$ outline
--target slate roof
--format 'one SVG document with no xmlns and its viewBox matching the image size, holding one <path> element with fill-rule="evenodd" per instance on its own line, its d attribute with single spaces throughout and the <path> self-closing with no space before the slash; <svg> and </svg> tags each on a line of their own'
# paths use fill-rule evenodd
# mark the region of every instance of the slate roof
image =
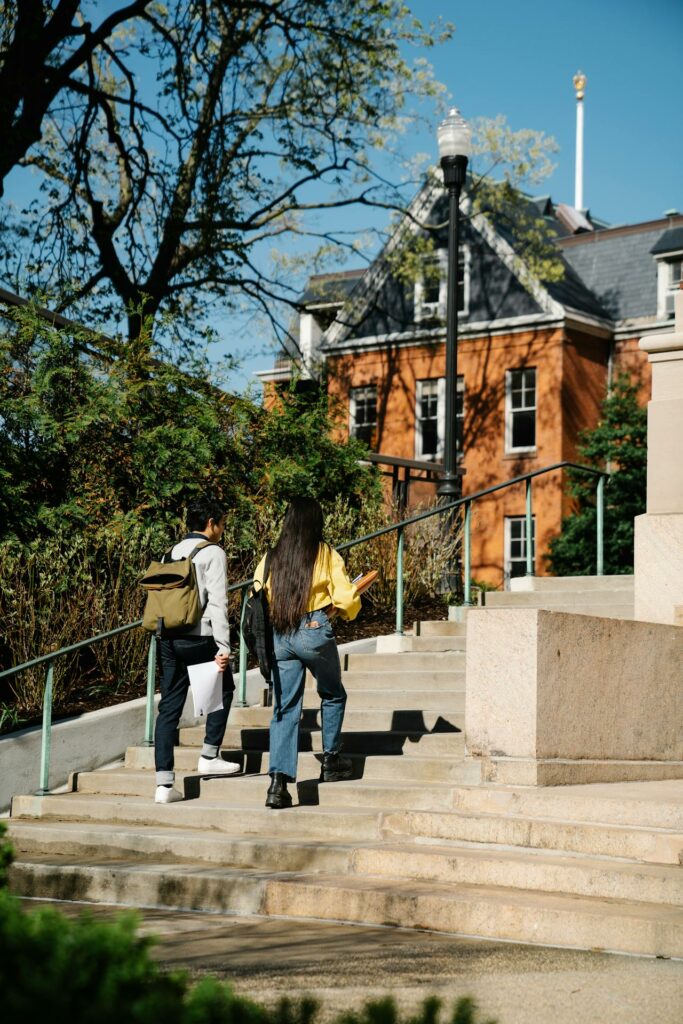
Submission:
<svg viewBox="0 0 683 1024">
<path fill-rule="evenodd" d="M 610 229 L 557 241 L 564 257 L 583 284 L 597 299 L 612 320 L 646 317 L 655 318 L 657 313 L 657 266 L 652 252 L 662 236 L 669 221 L 659 221 L 625 227 Z M 680 225 L 675 231 L 683 231 L 683 216 Z"/>
<path fill-rule="evenodd" d="M 610 319 L 609 309 L 585 283 L 568 260 L 566 254 L 562 254 L 565 271 L 564 278 L 557 282 L 545 282 L 545 287 L 552 297 L 566 307 L 604 319 Z"/>
<path fill-rule="evenodd" d="M 540 214 L 556 236 L 556 243 L 565 267 L 564 279 L 554 283 L 542 283 L 551 298 L 566 308 L 605 320 L 617 320 L 657 316 L 657 265 L 654 256 L 683 249 L 683 216 L 679 215 L 662 220 L 614 228 L 588 214 L 579 222 L 593 225 L 594 230 L 570 231 L 572 219 L 547 196 L 527 196 L 534 215 Z M 461 320 L 476 322 L 502 317 L 532 315 L 540 309 L 533 297 L 493 253 L 483 238 L 467 237 L 469 228 L 463 224 L 462 241 L 471 248 L 470 308 Z M 349 335 L 356 338 L 383 335 L 415 329 L 412 288 L 387 278 L 378 288 L 376 299 L 354 323 Z M 363 293 L 364 270 L 352 270 L 336 274 L 316 275 L 310 279 L 301 301 L 311 307 L 350 300 L 348 321 L 354 321 L 352 292 Z M 428 215 L 440 222 L 444 219 L 444 194 L 440 192 Z M 495 230 L 515 250 L 515 240 L 504 225 L 496 225 Z M 499 297 L 496 309 L 491 308 L 491 295 Z M 323 342 L 323 349 L 334 348 L 335 341 Z"/>
</svg>

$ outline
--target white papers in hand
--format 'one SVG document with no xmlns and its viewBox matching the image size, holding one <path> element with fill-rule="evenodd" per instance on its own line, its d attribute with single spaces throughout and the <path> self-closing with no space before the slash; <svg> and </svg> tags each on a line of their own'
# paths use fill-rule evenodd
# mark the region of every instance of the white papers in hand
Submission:
<svg viewBox="0 0 683 1024">
<path fill-rule="evenodd" d="M 196 665 L 188 666 L 188 670 L 194 703 L 195 716 L 204 716 L 223 708 L 222 683 L 222 673 L 214 661 Z"/>
</svg>

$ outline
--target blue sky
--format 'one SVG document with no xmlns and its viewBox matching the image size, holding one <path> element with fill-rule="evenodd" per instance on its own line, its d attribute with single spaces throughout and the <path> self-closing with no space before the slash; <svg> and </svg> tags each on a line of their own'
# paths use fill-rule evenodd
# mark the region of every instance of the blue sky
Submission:
<svg viewBox="0 0 683 1024">
<path fill-rule="evenodd" d="M 513 128 L 534 127 L 554 136 L 560 147 L 556 169 L 547 187 L 557 201 L 574 202 L 575 104 L 572 76 L 580 68 L 587 76 L 585 111 L 584 203 L 596 215 L 614 223 L 654 219 L 670 208 L 683 209 L 683 0 L 574 0 L 565 4 L 546 0 L 482 0 L 469 3 L 414 0 L 411 8 L 425 22 L 441 14 L 457 26 L 453 40 L 431 55 L 437 78 L 445 84 L 466 117 L 505 115 Z"/>
</svg>

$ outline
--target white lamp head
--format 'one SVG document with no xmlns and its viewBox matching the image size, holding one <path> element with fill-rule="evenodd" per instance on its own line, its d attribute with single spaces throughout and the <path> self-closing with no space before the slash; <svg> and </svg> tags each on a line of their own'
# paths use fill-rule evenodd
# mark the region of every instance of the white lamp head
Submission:
<svg viewBox="0 0 683 1024">
<path fill-rule="evenodd" d="M 447 116 L 438 126 L 437 135 L 440 159 L 462 156 L 469 158 L 471 151 L 471 128 L 469 124 L 462 116 L 458 108 L 452 106 Z"/>
</svg>

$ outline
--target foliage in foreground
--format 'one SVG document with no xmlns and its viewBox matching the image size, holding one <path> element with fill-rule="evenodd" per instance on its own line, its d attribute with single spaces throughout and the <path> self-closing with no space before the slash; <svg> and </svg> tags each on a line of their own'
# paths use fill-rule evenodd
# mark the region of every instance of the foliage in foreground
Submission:
<svg viewBox="0 0 683 1024">
<path fill-rule="evenodd" d="M 16 312 L 16 324 L 0 337 L 0 616 L 4 626 L 0 643 L 0 669 L 133 621 L 141 615 L 142 596 L 136 581 L 152 557 L 157 557 L 184 532 L 184 510 L 194 499 L 210 491 L 228 511 L 225 545 L 230 583 L 248 578 L 258 557 L 276 535 L 287 502 L 297 494 L 316 495 L 327 514 L 329 535 L 339 542 L 360 534 L 381 500 L 378 475 L 361 461 L 367 449 L 358 440 L 338 440 L 324 393 L 286 390 L 269 410 L 246 397 L 235 397 L 213 385 L 208 368 L 198 363 L 192 376 L 158 359 L 151 334 L 113 354 L 92 352 L 92 339 L 61 333 L 44 324 L 30 307 Z M 73 687 L 136 685 L 144 679 L 145 637 L 136 630 L 93 647 L 85 659 L 57 662 L 55 709 L 64 703 Z M 0 689 L 0 728 L 17 713 L 34 713 L 40 708 L 45 671 L 25 673 Z"/>
<path fill-rule="evenodd" d="M 625 374 L 617 379 L 602 405 L 600 421 L 596 427 L 582 435 L 579 456 L 584 464 L 612 473 L 605 491 L 604 526 L 604 570 L 606 574 L 627 574 L 633 572 L 634 518 L 646 510 L 647 444 L 647 410 L 638 404 L 638 389 Z M 561 534 L 550 542 L 549 567 L 554 575 L 587 575 L 595 573 L 596 533 L 597 528 L 596 479 L 585 474 L 570 474 L 570 492 L 577 504 L 577 510 L 563 520 Z"/>
<path fill-rule="evenodd" d="M 345 442 L 334 438 L 335 424 L 323 392 L 301 394 L 293 387 L 270 409 L 222 390 L 213 383 L 209 365 L 198 363 L 192 376 L 159 359 L 151 329 L 134 346 L 123 346 L 113 357 L 92 354 L 87 336 L 69 337 L 45 324 L 30 308 L 14 311 L 15 327 L 0 338 L 0 537 L 16 537 L 23 542 L 64 531 L 75 536 L 81 532 L 123 534 L 130 525 L 152 526 L 161 524 L 172 532 L 180 526 L 183 506 L 209 490 L 229 509 L 233 535 L 230 539 L 237 551 L 251 547 L 259 537 L 259 518 L 273 509 L 280 512 L 295 493 L 314 494 L 327 506 L 342 492 L 354 510 L 379 498 L 376 475 L 360 462 L 366 447 L 354 439 Z"/>
<path fill-rule="evenodd" d="M 113 921 L 102 921 L 87 913 L 71 920 L 52 907 L 25 913 L 20 904 L 6 889 L 6 871 L 12 859 L 11 846 L 4 840 L 5 826 L 0 822 L 0 988 L 2 992 L 2 1013 L 4 1024 L 17 1024 L 41 1019 L 72 1024 L 158 1024 L 159 1020 L 167 1024 L 315 1024 L 319 1007 L 311 998 L 283 999 L 273 1009 L 236 994 L 229 985 L 209 976 L 192 985 L 185 972 L 162 972 L 150 955 L 154 940 L 137 934 L 138 918 L 134 913 L 123 913 Z M 420 1012 L 403 1022 L 391 998 L 367 1002 L 360 1011 L 341 1014 L 336 1024 L 439 1024 L 441 1002 L 433 996 L 425 1000 Z M 458 1001 L 451 1017 L 451 1024 L 475 1024 L 475 1004 L 467 997 Z"/>
</svg>

